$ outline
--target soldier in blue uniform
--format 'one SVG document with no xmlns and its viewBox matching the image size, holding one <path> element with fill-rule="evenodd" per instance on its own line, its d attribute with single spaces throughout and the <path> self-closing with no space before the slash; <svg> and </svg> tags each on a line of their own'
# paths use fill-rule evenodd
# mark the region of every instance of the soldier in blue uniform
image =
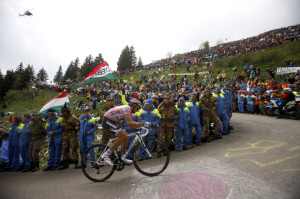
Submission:
<svg viewBox="0 0 300 199">
<path fill-rule="evenodd" d="M 58 168 L 61 159 L 62 153 L 62 133 L 61 122 L 62 118 L 58 117 L 55 110 L 50 108 L 47 112 L 48 118 L 46 122 L 46 126 L 45 126 L 47 133 L 49 137 L 49 153 L 48 166 L 42 171 L 55 170 Z"/>
<path fill-rule="evenodd" d="M 29 144 L 31 136 L 29 128 L 29 124 L 31 123 L 31 115 L 29 114 L 25 114 L 22 118 L 24 125 L 22 129 L 20 137 L 19 142 L 20 151 L 23 162 L 23 164 L 21 168 L 18 170 L 24 169 L 23 172 L 25 172 L 30 171 L 31 163 L 30 164 L 29 148 Z"/>
</svg>

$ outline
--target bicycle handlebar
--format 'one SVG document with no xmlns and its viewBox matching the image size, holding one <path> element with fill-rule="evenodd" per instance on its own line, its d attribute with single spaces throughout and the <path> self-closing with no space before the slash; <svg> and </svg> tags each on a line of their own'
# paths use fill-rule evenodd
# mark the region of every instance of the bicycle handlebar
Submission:
<svg viewBox="0 0 300 199">
<path fill-rule="evenodd" d="M 142 128 L 138 128 L 140 129 L 139 132 L 141 132 L 141 130 L 146 130 L 146 133 L 142 134 L 140 134 L 142 138 L 143 137 L 144 137 L 148 135 L 149 131 L 150 130 L 144 127 L 140 127 Z"/>
</svg>

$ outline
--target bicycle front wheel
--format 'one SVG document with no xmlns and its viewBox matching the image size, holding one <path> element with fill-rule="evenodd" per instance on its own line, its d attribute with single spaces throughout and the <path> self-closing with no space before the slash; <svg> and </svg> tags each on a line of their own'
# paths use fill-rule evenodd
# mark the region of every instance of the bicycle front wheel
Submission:
<svg viewBox="0 0 300 199">
<path fill-rule="evenodd" d="M 102 163 L 100 156 L 104 153 L 105 145 L 100 144 L 96 144 L 88 148 L 85 152 L 82 158 L 81 164 L 82 170 L 85 176 L 90 180 L 96 182 L 102 182 L 106 180 L 112 176 L 115 170 L 114 166 L 110 166 Z"/>
<path fill-rule="evenodd" d="M 170 157 L 169 151 L 164 143 L 160 140 L 156 138 L 152 137 L 144 138 L 144 142 L 146 146 L 146 148 L 143 147 L 141 143 L 137 145 L 134 149 L 133 154 L 133 163 L 135 167 L 138 171 L 144 175 L 149 176 L 156 176 L 163 172 L 167 167 L 169 163 Z M 150 155 L 146 152 L 148 151 L 151 155 L 151 157 L 148 156 Z M 158 152 L 158 145 L 160 149 Z"/>
</svg>

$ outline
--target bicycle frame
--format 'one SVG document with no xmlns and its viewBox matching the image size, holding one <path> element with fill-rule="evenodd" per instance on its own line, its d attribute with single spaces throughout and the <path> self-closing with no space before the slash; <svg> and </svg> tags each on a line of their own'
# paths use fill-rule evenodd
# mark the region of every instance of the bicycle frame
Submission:
<svg viewBox="0 0 300 199">
<path fill-rule="evenodd" d="M 142 135 L 140 134 L 141 130 L 137 131 L 136 131 L 134 140 L 132 142 L 128 148 L 124 155 L 125 159 L 127 157 L 129 153 L 133 148 L 136 144 L 137 143 L 141 143 L 142 146 L 149 157 L 152 158 L 152 156 L 150 152 L 148 150 L 143 140 L 143 137 L 147 136 L 149 132 L 149 129 L 143 127 L 139 129 L 146 130 L 146 133 Z M 116 138 L 110 138 L 108 143 L 106 145 L 103 151 L 104 153 L 108 148 L 113 142 L 114 141 L 119 139 L 118 137 Z M 114 150 L 113 152 L 116 158 L 117 156 L 118 158 L 117 150 Z M 96 162 L 102 162 L 101 159 L 101 158 L 102 153 L 97 161 L 96 159 Z M 130 134 L 129 137 L 134 136 L 134 134 Z"/>
</svg>

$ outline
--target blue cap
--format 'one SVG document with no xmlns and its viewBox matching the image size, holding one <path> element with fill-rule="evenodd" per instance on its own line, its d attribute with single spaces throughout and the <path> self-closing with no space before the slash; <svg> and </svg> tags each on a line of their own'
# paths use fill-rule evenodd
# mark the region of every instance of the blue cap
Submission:
<svg viewBox="0 0 300 199">
<path fill-rule="evenodd" d="M 145 105 L 147 105 L 152 104 L 152 100 L 151 99 L 147 99 L 145 103 Z"/>
<path fill-rule="evenodd" d="M 91 110 L 88 108 L 90 107 L 87 107 L 83 109 L 83 112 Z"/>
<path fill-rule="evenodd" d="M 56 111 L 56 110 L 52 108 L 51 108 L 47 110 L 47 114 L 48 112 L 55 113 Z"/>
<path fill-rule="evenodd" d="M 185 98 L 184 97 L 180 97 L 179 100 L 180 102 L 180 100 L 185 101 Z"/>
</svg>

